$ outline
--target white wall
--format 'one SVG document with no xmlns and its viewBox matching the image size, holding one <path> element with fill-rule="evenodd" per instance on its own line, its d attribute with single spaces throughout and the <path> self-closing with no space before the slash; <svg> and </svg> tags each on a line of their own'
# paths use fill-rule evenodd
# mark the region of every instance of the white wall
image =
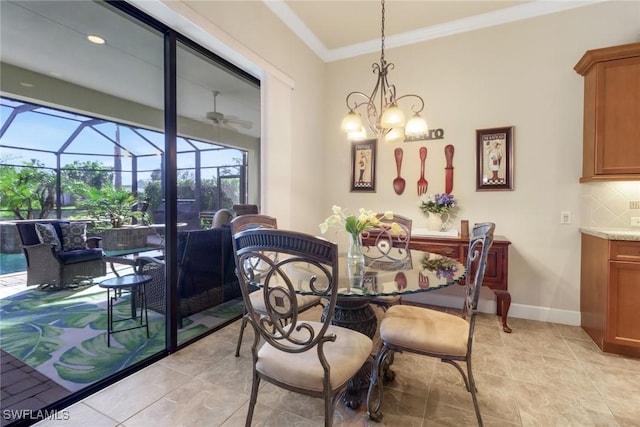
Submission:
<svg viewBox="0 0 640 427">
<path fill-rule="evenodd" d="M 327 178 L 327 206 L 334 203 L 354 209 L 364 207 L 375 210 L 389 209 L 414 217 L 414 227 L 424 226 L 425 219 L 418 209 L 415 185 L 419 172 L 418 148 L 423 145 L 428 148 L 427 175 L 430 194 L 444 191 L 444 144 L 455 145 L 455 181 L 453 190 L 462 208 L 457 219 L 468 219 L 472 222 L 492 221 L 496 223 L 496 233 L 512 241 L 509 257 L 509 287 L 514 301 L 509 315 L 573 323 L 579 322 L 579 282 L 581 203 L 582 115 L 583 80 L 572 68 L 587 49 L 634 42 L 637 37 L 640 21 L 640 2 L 608 2 L 386 51 L 386 59 L 397 66 L 389 75 L 399 94 L 413 92 L 423 96 L 428 105 L 425 115 L 431 127 L 445 129 L 445 140 L 404 143 L 403 174 L 408 183 L 404 194 L 397 196 L 391 187 L 395 173 L 393 147 L 380 143 L 378 157 L 378 190 L 376 194 L 349 194 L 349 144 L 337 128 L 345 112 L 344 97 L 351 90 L 371 91 L 374 83 L 369 73 L 371 63 L 379 60 L 379 53 L 328 64 L 327 92 L 328 164 L 339 165 Z M 475 180 L 475 129 L 514 126 L 515 191 L 476 192 Z M 570 210 L 573 216 L 571 225 L 560 225 L 560 211 Z"/>
<path fill-rule="evenodd" d="M 430 193 L 443 192 L 444 144 L 456 146 L 454 192 L 462 207 L 457 219 L 468 219 L 472 222 L 491 221 L 497 223 L 497 233 L 512 241 L 509 263 L 509 286 L 514 301 L 509 315 L 570 323 L 579 323 L 579 230 L 582 186 L 578 182 L 581 170 L 582 128 L 582 78 L 572 69 L 585 50 L 636 41 L 639 32 L 640 2 L 612 1 L 387 51 L 387 60 L 397 65 L 389 77 L 401 93 L 420 93 L 428 104 L 425 115 L 432 127 L 445 129 L 445 140 L 402 144 L 405 151 L 403 174 L 408 182 L 404 195 L 395 195 L 391 183 L 395 175 L 392 146 L 378 145 L 378 191 L 374 194 L 349 192 L 350 146 L 338 129 L 344 110 L 344 97 L 352 90 L 370 91 L 373 87 L 370 64 L 380 59 L 377 53 L 324 65 L 259 2 L 189 2 L 182 2 L 199 18 L 216 25 L 206 30 L 233 39 L 257 57 L 289 76 L 295 82 L 289 110 L 280 111 L 290 119 L 265 121 L 264 126 L 291 126 L 282 130 L 286 141 L 263 140 L 265 150 L 287 150 L 264 167 L 268 185 L 263 190 L 267 212 L 290 220 L 283 225 L 317 234 L 317 226 L 330 212 L 330 205 L 337 204 L 355 210 L 361 207 L 376 210 L 390 209 L 412 217 L 417 228 L 424 216 L 418 211 L 415 187 L 419 168 L 417 152 L 422 144 L 429 148 L 427 171 Z M 475 192 L 475 129 L 515 125 L 515 191 Z M 279 183 L 268 178 L 284 167 L 292 181 Z M 571 225 L 559 225 L 562 210 L 573 212 Z M 178 2 L 167 2 L 166 6 L 176 10 Z M 342 239 L 344 233 L 330 238 Z"/>
</svg>

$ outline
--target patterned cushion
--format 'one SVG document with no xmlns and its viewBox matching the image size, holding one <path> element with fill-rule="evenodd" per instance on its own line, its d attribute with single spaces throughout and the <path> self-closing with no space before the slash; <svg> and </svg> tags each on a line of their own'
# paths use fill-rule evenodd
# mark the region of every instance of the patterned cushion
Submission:
<svg viewBox="0 0 640 427">
<path fill-rule="evenodd" d="M 86 241 L 86 223 L 72 222 L 70 223 L 60 223 L 63 238 L 62 243 L 63 251 L 67 251 L 87 248 Z"/>
<path fill-rule="evenodd" d="M 47 243 L 55 246 L 57 250 L 62 250 L 62 245 L 55 229 L 54 225 L 50 223 L 36 223 L 35 226 L 36 233 L 41 243 Z"/>
</svg>

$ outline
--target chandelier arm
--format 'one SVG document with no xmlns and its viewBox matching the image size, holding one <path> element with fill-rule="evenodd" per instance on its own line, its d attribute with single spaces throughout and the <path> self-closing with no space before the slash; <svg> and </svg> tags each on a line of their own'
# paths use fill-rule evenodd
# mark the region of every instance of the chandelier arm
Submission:
<svg viewBox="0 0 640 427">
<path fill-rule="evenodd" d="M 364 93 L 359 91 L 354 91 L 350 93 L 346 97 L 345 101 L 348 109 L 356 111 L 355 110 L 357 109 L 363 105 L 368 104 L 370 101 L 370 97 Z M 359 102 L 351 99 L 354 96 L 358 96 L 363 98 L 363 100 Z M 353 101 L 353 105 L 349 105 L 351 101 Z"/>
<path fill-rule="evenodd" d="M 397 101 L 396 102 L 404 98 L 418 98 L 416 99 L 420 102 L 420 106 L 419 108 L 414 104 L 410 107 L 412 112 L 415 113 L 419 113 L 423 111 L 425 104 L 423 98 L 418 95 L 414 94 L 406 94 L 394 99 Z"/>
</svg>

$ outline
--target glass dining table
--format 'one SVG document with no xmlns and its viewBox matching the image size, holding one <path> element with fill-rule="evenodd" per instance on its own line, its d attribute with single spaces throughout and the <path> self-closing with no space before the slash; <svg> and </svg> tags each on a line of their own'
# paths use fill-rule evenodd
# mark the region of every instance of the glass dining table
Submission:
<svg viewBox="0 0 640 427">
<path fill-rule="evenodd" d="M 332 320 L 332 324 L 361 332 L 373 339 L 377 330 L 378 320 L 370 302 L 376 297 L 403 295 L 434 291 L 459 283 L 464 279 L 466 272 L 464 264 L 455 259 L 441 255 L 418 250 L 411 250 L 403 252 L 403 257 L 395 256 L 393 260 L 376 259 L 368 261 L 365 256 L 365 265 L 359 274 L 354 274 L 347 261 L 346 254 L 341 254 L 339 260 L 339 291 L 336 305 Z M 368 386 L 371 366 L 365 366 L 359 375 L 353 379 L 344 396 L 344 401 L 347 406 L 355 409 L 361 405 L 360 390 Z M 304 287 L 308 280 L 300 280 L 302 285 L 296 292 L 303 295 L 309 293 Z M 388 367 L 383 375 L 387 379 L 393 379 L 393 373 Z M 327 315 L 323 312 L 323 319 Z"/>
</svg>

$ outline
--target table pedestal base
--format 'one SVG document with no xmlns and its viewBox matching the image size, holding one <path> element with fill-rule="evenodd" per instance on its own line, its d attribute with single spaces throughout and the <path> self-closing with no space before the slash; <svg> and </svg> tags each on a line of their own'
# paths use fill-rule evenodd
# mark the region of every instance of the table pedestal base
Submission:
<svg viewBox="0 0 640 427">
<path fill-rule="evenodd" d="M 360 332 L 372 339 L 374 338 L 377 328 L 377 318 L 373 309 L 370 304 L 371 298 L 350 298 L 342 299 L 338 298 L 334 314 L 332 320 L 332 324 Z M 370 357 L 357 374 L 351 379 L 343 397 L 343 401 L 346 406 L 353 409 L 357 409 L 362 403 L 361 390 L 368 389 L 373 368 L 375 361 L 373 357 Z M 392 380 L 396 375 L 386 366 L 384 370 L 384 378 Z M 326 312 L 323 312 L 322 320 L 326 319 Z"/>
</svg>

